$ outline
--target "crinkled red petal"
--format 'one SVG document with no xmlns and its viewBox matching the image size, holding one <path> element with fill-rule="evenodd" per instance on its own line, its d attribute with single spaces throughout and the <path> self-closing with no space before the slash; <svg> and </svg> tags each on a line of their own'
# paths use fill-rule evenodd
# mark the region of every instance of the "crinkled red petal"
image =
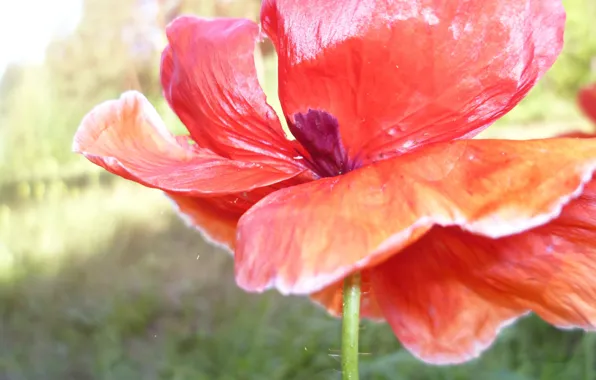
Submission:
<svg viewBox="0 0 596 380">
<path fill-rule="evenodd" d="M 141 93 L 130 91 L 122 95 L 120 99 L 102 103 L 85 116 L 74 137 L 73 150 L 113 173 L 146 186 L 186 195 L 199 196 L 238 193 L 277 183 L 296 176 L 303 172 L 301 168 L 289 166 L 276 167 L 261 163 L 237 161 L 221 157 L 206 149 L 199 148 L 180 137 L 176 138 L 168 131 L 156 111 Z"/>
<path fill-rule="evenodd" d="M 161 80 L 166 98 L 199 146 L 210 149 L 221 156 L 240 160 L 267 163 L 291 168 L 300 165 L 291 158 L 296 155 L 292 142 L 286 138 L 277 116 L 269 104 L 257 78 L 253 51 L 260 37 L 258 25 L 247 19 L 217 19 L 209 20 L 185 15 L 173 21 L 167 28 L 168 44 L 162 55 Z"/>
<path fill-rule="evenodd" d="M 596 166 L 596 139 L 549 139 L 526 141 L 486 140 L 469 140 L 429 145 L 409 154 L 368 166 L 338 177 L 324 179 L 280 190 L 266 197 L 243 215 L 239 222 L 235 257 L 237 283 L 248 291 L 260 291 L 275 287 L 283 293 L 308 294 L 316 292 L 341 280 L 350 273 L 373 267 L 413 243 L 435 225 L 449 226 L 454 225 L 476 234 L 496 238 L 519 233 L 547 223 L 558 215 L 562 206 L 581 193 L 582 187 L 590 178 Z"/>
<path fill-rule="evenodd" d="M 560 0 L 486 0 L 418 1 L 354 0 L 332 2 L 325 0 L 264 0 L 261 15 L 264 32 L 274 41 L 279 58 L 279 90 L 281 103 L 287 117 L 311 109 L 326 111 L 338 118 L 344 141 L 352 157 L 357 156 L 366 163 L 400 154 L 418 147 L 423 144 L 473 136 L 515 106 L 554 62 L 562 47 L 565 14 Z"/>
</svg>

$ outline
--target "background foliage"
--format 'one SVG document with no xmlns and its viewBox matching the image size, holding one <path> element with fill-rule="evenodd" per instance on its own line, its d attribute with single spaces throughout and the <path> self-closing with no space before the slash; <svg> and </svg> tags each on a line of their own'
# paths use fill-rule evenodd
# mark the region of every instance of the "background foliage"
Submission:
<svg viewBox="0 0 596 380">
<path fill-rule="evenodd" d="M 126 89 L 140 89 L 149 96 L 173 130 L 182 128 L 161 98 L 158 77 L 159 53 L 165 42 L 163 27 L 180 13 L 258 18 L 259 1 L 171 0 L 85 0 L 82 20 L 74 33 L 51 42 L 43 66 L 12 65 L 0 81 L 0 380 L 83 379 L 338 379 L 339 323 L 302 298 L 284 298 L 273 292 L 262 295 L 245 294 L 234 287 L 230 257 L 205 244 L 199 235 L 181 224 L 161 194 L 104 173 L 70 151 L 71 138 L 82 116 L 95 104 L 118 95 Z M 422 365 L 401 349 L 386 325 L 362 324 L 363 379 L 571 379 L 596 380 L 594 337 L 577 332 L 559 332 L 531 316 L 505 331 L 495 346 L 479 360 L 463 366 L 446 368 Z M 564 53 L 549 74 L 522 104 L 484 135 L 517 138 L 545 136 L 564 129 L 591 128 L 576 109 L 574 96 L 579 86 L 596 79 L 596 36 L 592 24 L 596 10 L 595 0 L 564 0 L 569 15 Z M 276 80 L 275 57 L 270 45 L 261 45 L 263 84 L 275 105 Z"/>
</svg>

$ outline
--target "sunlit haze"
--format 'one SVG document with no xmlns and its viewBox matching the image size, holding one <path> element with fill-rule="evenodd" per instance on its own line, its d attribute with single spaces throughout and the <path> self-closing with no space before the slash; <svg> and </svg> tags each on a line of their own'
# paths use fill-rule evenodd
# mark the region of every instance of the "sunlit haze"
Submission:
<svg viewBox="0 0 596 380">
<path fill-rule="evenodd" d="M 0 0 L 0 76 L 4 73 L 6 66 L 12 62 L 41 62 L 44 57 L 46 47 L 54 36 L 68 33 L 75 28 L 81 16 L 82 6 L 82 0 L 24 0 L 20 1 Z"/>
</svg>

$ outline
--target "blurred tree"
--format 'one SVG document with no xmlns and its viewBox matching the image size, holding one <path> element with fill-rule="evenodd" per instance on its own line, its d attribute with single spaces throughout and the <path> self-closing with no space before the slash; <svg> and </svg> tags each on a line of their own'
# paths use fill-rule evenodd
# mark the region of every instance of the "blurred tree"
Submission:
<svg viewBox="0 0 596 380">
<path fill-rule="evenodd" d="M 0 99 L 6 99 L 9 95 L 19 84 L 23 79 L 28 66 L 13 64 L 9 64 L 6 68 L 4 73 L 0 81 Z M 8 110 L 8 106 L 6 102 L 0 102 L 0 114 L 6 113 Z"/>
<path fill-rule="evenodd" d="M 60 95 L 70 98 L 95 103 L 99 99 L 111 97 L 125 89 L 141 89 L 150 95 L 159 92 L 155 72 L 161 33 L 157 24 L 158 8 L 154 0 L 85 0 L 82 19 L 75 33 L 63 39 L 55 41 L 48 47 L 46 64 Z"/>
<path fill-rule="evenodd" d="M 3 97 L 3 102 L 9 111 L 2 118 L 0 132 L 2 138 L 0 142 L 0 169 L 3 181 L 9 180 L 13 177 L 29 177 L 35 172 L 57 172 L 57 163 L 55 157 L 65 158 L 69 152 L 55 142 L 60 141 L 65 141 L 67 132 L 66 128 L 62 127 L 67 112 L 62 112 L 57 103 L 53 102 L 54 97 L 53 90 L 49 83 L 47 72 L 43 68 L 37 67 L 22 66 L 19 72 L 19 82 L 8 94 Z"/>
<path fill-rule="evenodd" d="M 70 151 L 72 136 L 83 115 L 96 104 L 107 99 L 116 97 L 123 91 L 129 89 L 140 89 L 150 97 L 158 97 L 161 93 L 158 78 L 159 54 L 163 43 L 162 32 L 158 23 L 159 8 L 156 0 L 85 0 L 81 20 L 73 34 L 55 40 L 47 47 L 45 64 L 41 67 L 10 67 L 0 85 L 4 115 L 0 114 L 1 119 L 0 134 L 0 169 L 3 173 L 3 179 L 35 175 L 49 164 L 54 167 L 77 158 Z"/>
<path fill-rule="evenodd" d="M 179 15 L 184 14 L 191 14 L 200 15 L 206 17 L 240 17 L 257 20 L 259 13 L 261 1 L 259 0 L 165 0 L 157 0 L 165 18 L 164 17 L 165 25 Z"/>
</svg>

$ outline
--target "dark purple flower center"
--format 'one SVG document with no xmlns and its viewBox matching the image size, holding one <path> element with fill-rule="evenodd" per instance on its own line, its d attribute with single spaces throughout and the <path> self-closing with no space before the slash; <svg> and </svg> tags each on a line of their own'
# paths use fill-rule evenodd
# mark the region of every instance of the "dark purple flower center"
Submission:
<svg viewBox="0 0 596 380">
<path fill-rule="evenodd" d="M 340 132 L 338 120 L 332 115 L 324 111 L 315 110 L 309 109 L 307 113 L 298 113 L 294 115 L 294 122 L 288 119 L 288 125 L 291 132 L 296 139 L 308 153 L 309 157 L 304 157 L 311 169 L 322 177 L 330 177 L 340 175 L 356 168 L 357 164 L 354 160 L 350 160 L 342 142 Z"/>
</svg>

